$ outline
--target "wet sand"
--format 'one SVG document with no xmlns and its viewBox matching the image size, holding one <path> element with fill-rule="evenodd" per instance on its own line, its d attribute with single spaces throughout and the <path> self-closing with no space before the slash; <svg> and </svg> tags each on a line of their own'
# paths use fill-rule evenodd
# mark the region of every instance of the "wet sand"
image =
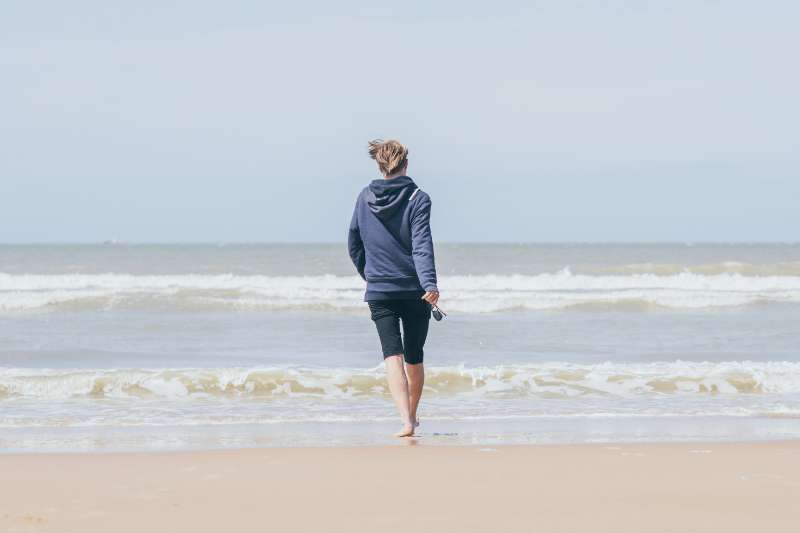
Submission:
<svg viewBox="0 0 800 533">
<path fill-rule="evenodd" d="M 486 446 L 464 447 L 428 446 L 408 439 L 405 445 L 353 448 L 286 448 L 162 453 L 50 454 L 0 455 L 0 532 L 52 531 L 81 533 L 282 531 L 341 532 L 425 531 L 650 532 L 796 532 L 800 526 L 800 442 L 679 444 L 603 444 L 556 446 Z"/>
</svg>

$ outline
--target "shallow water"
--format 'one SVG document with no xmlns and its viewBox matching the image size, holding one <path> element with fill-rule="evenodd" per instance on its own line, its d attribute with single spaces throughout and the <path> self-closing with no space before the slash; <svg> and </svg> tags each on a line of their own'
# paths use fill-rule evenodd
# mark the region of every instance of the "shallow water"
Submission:
<svg viewBox="0 0 800 533">
<path fill-rule="evenodd" d="M 397 423 L 382 373 L 378 340 L 362 300 L 363 283 L 353 275 L 343 245 L 116 245 L 0 246 L 0 448 L 6 451 L 212 448 L 229 446 L 370 444 L 383 442 Z M 652 440 L 723 440 L 799 438 L 800 426 L 800 245 L 469 245 L 437 246 L 445 322 L 432 324 L 426 351 L 427 382 L 422 413 L 422 437 L 434 443 L 566 442 Z"/>
</svg>

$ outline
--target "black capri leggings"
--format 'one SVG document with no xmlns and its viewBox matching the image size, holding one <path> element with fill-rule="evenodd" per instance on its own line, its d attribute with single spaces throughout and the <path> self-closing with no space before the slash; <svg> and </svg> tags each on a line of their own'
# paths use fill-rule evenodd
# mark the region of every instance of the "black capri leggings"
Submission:
<svg viewBox="0 0 800 533">
<path fill-rule="evenodd" d="M 405 362 L 409 364 L 418 364 L 423 362 L 424 346 L 426 340 L 431 312 L 431 305 L 422 299 L 390 299 L 368 301 L 372 319 L 376 325 L 382 348 L 384 358 L 394 355 L 403 354 Z M 402 321 L 403 334 L 401 339 L 400 325 Z"/>
</svg>

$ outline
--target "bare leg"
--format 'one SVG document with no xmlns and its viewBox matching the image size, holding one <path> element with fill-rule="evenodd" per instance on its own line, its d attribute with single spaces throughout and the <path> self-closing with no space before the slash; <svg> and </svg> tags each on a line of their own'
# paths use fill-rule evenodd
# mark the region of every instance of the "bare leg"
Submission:
<svg viewBox="0 0 800 533">
<path fill-rule="evenodd" d="M 411 419 L 409 401 L 409 391 L 407 377 L 404 369 L 403 356 L 400 354 L 389 356 L 384 359 L 387 372 L 387 379 L 390 391 L 392 395 L 397 408 L 401 416 L 403 427 L 401 431 L 395 434 L 395 436 L 402 437 L 412 436 L 414 433 L 414 419 Z"/>
<path fill-rule="evenodd" d="M 419 421 L 417 415 L 417 410 L 423 390 L 424 380 L 424 363 L 417 364 L 407 364 L 406 369 L 409 385 L 409 411 L 411 419 L 415 423 L 415 427 L 419 425 Z"/>
</svg>

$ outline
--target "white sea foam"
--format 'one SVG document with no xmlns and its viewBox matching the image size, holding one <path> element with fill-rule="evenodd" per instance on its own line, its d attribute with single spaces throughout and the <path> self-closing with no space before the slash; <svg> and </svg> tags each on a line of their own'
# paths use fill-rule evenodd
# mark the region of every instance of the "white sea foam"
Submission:
<svg viewBox="0 0 800 533">
<path fill-rule="evenodd" d="M 760 263 L 756 264 L 738 261 L 722 261 L 724 262 L 688 265 L 673 263 L 633 263 L 620 266 L 604 267 L 599 268 L 597 273 L 606 274 L 640 274 L 673 275 L 686 272 L 704 275 L 729 274 L 739 274 L 747 276 L 800 276 L 800 262 L 794 261 L 788 261 L 772 263 Z"/>
<path fill-rule="evenodd" d="M 364 284 L 359 277 L 326 275 L 312 276 L 212 275 L 188 274 L 172 275 L 88 274 L 34 275 L 0 273 L 0 311 L 19 311 L 47 308 L 96 309 L 161 306 L 178 309 L 361 309 Z M 568 268 L 558 272 L 535 275 L 501 275 L 443 276 L 440 282 L 447 310 L 461 312 L 490 312 L 508 309 L 556 309 L 596 305 L 611 306 L 656 306 L 674 308 L 701 308 L 739 306 L 764 302 L 800 302 L 800 276 L 749 276 L 728 273 L 708 275 L 686 272 L 668 275 L 645 274 L 605 275 L 573 274 Z"/>
<path fill-rule="evenodd" d="M 429 367 L 426 371 L 426 394 L 434 397 L 513 398 L 573 399 L 587 397 L 648 398 L 679 396 L 700 397 L 784 394 L 800 394 L 800 362 L 676 362 L 635 363 L 504 365 L 489 367 Z M 382 369 L 275 367 L 254 368 L 185 368 L 167 369 L 63 370 L 0 368 L 0 399 L 26 398 L 39 400 L 125 398 L 132 399 L 183 398 L 205 400 L 220 398 L 292 399 L 311 398 L 321 400 L 388 396 Z"/>
</svg>

